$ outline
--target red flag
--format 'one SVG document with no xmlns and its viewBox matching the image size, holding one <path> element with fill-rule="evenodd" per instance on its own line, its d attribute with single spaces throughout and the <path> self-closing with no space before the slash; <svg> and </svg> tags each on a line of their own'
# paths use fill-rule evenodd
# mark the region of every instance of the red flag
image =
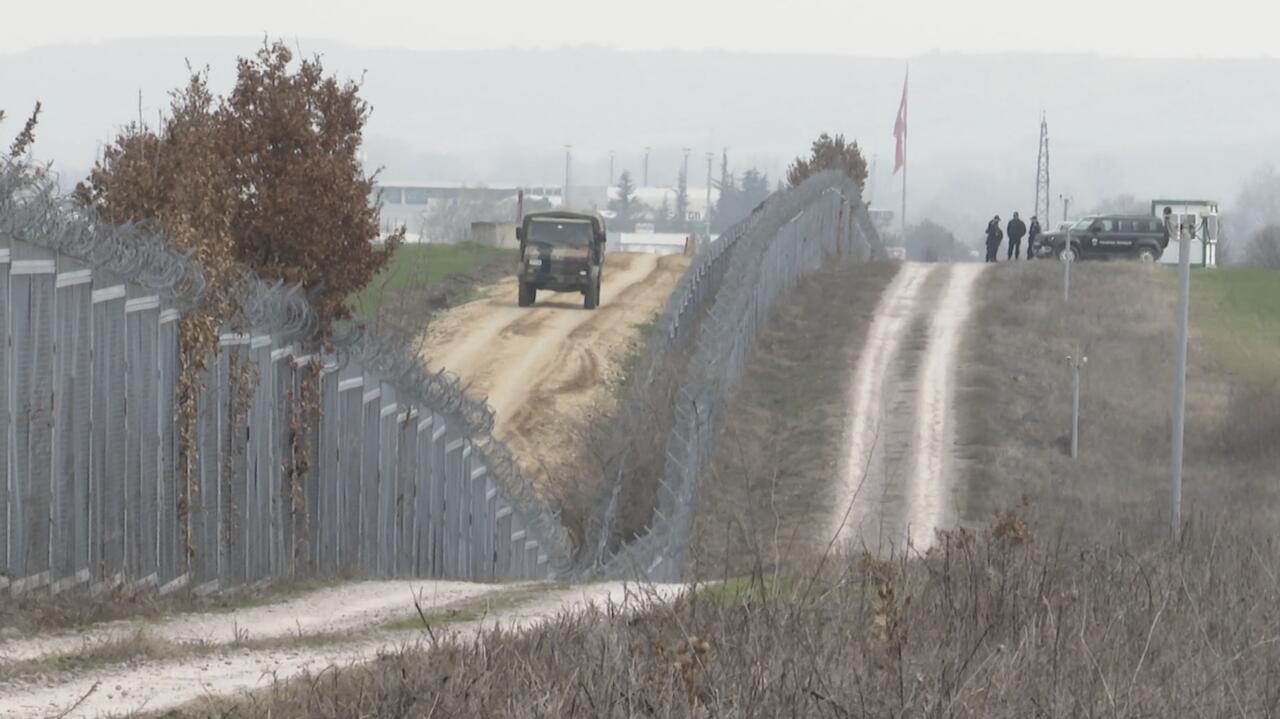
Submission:
<svg viewBox="0 0 1280 719">
<path fill-rule="evenodd" d="M 903 93 L 895 122 L 893 133 L 896 139 L 896 144 L 894 174 L 905 166 L 906 158 L 907 112 L 909 70 L 908 75 L 904 77 Z"/>
</svg>

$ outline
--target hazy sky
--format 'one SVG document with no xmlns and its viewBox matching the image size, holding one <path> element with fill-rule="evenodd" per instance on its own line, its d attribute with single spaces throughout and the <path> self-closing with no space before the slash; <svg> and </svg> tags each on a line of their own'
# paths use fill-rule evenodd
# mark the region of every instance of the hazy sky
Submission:
<svg viewBox="0 0 1280 719">
<path fill-rule="evenodd" d="M 61 0 L 55 3 L 6 0 L 0 30 L 0 52 L 15 52 L 43 45 L 153 36 L 296 36 L 339 40 L 366 47 L 395 46 L 417 49 L 483 49 L 505 47 L 557 47 L 590 44 L 629 49 L 722 49 L 740 51 L 824 53 L 896 57 L 939 51 L 974 53 L 1038 51 L 1169 57 L 1251 57 L 1276 55 L 1275 28 L 1280 25 L 1280 3 L 1275 0 L 1165 0 L 1159 3 L 1133 0 L 1076 0 L 1068 4 L 1028 0 L 608 0 L 173 0 Z"/>
</svg>

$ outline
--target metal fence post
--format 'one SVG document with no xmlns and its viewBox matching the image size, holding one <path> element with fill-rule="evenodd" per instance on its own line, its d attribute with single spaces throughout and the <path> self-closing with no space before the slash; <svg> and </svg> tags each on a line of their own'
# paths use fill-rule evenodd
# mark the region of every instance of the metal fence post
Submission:
<svg viewBox="0 0 1280 719">
<path fill-rule="evenodd" d="M 13 392 L 11 372 L 9 327 L 12 304 L 9 290 L 11 249 L 8 237 L 0 233 L 0 592 L 8 589 L 11 575 L 9 561 L 10 537 L 9 509 L 10 501 L 10 459 L 11 433 L 13 429 L 11 402 Z"/>
<path fill-rule="evenodd" d="M 1185 401 L 1190 282 L 1190 232 L 1187 221 L 1194 223 L 1194 215 L 1178 215 L 1178 229 L 1180 242 L 1179 271 L 1179 292 L 1175 318 L 1177 323 L 1176 358 L 1173 405 L 1171 473 L 1171 499 L 1170 536 L 1175 541 L 1179 540 L 1181 532 L 1181 504 L 1185 417 Z"/>
<path fill-rule="evenodd" d="M 1080 388 L 1080 376 L 1082 367 L 1087 364 L 1088 358 L 1082 354 L 1079 346 L 1077 345 L 1074 355 L 1067 356 L 1067 360 L 1072 370 L 1072 417 L 1071 440 L 1071 456 L 1073 460 L 1078 459 L 1079 449 Z"/>
</svg>

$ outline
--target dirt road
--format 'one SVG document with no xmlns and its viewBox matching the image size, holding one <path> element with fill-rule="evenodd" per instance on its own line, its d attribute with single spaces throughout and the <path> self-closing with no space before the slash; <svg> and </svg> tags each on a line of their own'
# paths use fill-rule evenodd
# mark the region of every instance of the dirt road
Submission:
<svg viewBox="0 0 1280 719">
<path fill-rule="evenodd" d="M 546 590 L 534 585 L 485 585 L 450 582 L 402 582 L 357 583 L 320 591 L 289 602 L 223 615 L 178 615 L 156 625 L 118 623 L 98 632 L 98 642 L 110 636 L 132 636 L 141 628 L 151 637 L 170 639 L 200 651 L 183 654 L 178 646 L 172 659 L 143 659 L 85 671 L 68 671 L 18 679 L 0 685 L 0 717 L 66 716 L 85 717 L 162 710 L 211 696 L 224 696 L 262 689 L 306 671 L 317 672 L 331 666 L 342 667 L 372 660 L 379 654 L 427 639 L 421 627 L 395 630 L 385 626 L 389 620 L 415 617 L 414 595 L 428 616 L 441 616 L 433 630 L 436 637 L 469 634 L 497 627 L 521 629 L 568 611 L 578 611 L 591 604 L 627 611 L 674 598 L 682 588 L 674 585 L 644 587 L 607 583 Z M 42 640 L 11 645 L 0 661 L 0 670 L 16 658 L 32 659 L 67 650 L 56 642 Z M 469 612 L 483 611 L 482 601 L 501 607 L 476 620 L 448 622 L 446 609 L 463 601 Z M 281 641 L 256 646 L 249 643 L 255 637 L 279 637 Z"/>
<path fill-rule="evenodd" d="M 830 534 L 837 535 L 842 545 L 878 553 L 908 545 L 923 552 L 934 539 L 934 530 L 947 527 L 951 519 L 951 471 L 955 429 L 954 392 L 959 344 L 969 311 L 973 285 L 984 265 L 931 265 L 906 263 L 882 297 L 854 375 L 849 401 L 851 421 L 841 473 L 843 480 Z"/>
<path fill-rule="evenodd" d="M 565 446 L 612 400 L 611 384 L 621 376 L 623 362 L 640 335 L 640 327 L 659 312 L 687 264 L 686 257 L 614 252 L 606 257 L 600 307 L 594 311 L 583 310 L 581 294 L 540 292 L 533 308 L 521 308 L 516 305 L 517 284 L 514 278 L 485 289 L 480 299 L 438 316 L 419 346 L 420 354 L 432 369 L 445 368 L 459 375 L 472 392 L 487 396 L 496 413 L 498 435 L 506 440 L 530 477 L 538 483 L 566 468 Z"/>
</svg>

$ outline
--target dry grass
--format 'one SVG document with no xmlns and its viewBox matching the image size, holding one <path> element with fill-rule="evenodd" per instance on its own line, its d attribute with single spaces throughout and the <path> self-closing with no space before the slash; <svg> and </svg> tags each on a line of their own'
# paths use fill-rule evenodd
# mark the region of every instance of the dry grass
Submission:
<svg viewBox="0 0 1280 719">
<path fill-rule="evenodd" d="M 1023 495 L 1033 496 L 1036 520 L 1048 527 L 1060 526 L 1076 540 L 1110 531 L 1153 538 L 1167 532 L 1168 516 L 1176 277 L 1170 269 L 1126 263 L 1080 263 L 1073 269 L 1071 311 L 1062 311 L 1062 266 L 1056 262 L 1001 266 L 983 277 L 961 372 L 961 440 L 969 491 L 961 518 L 980 523 L 996 508 L 1015 505 Z M 1280 424 L 1276 391 L 1242 383 L 1238 375 L 1224 370 L 1203 323 L 1213 322 L 1213 314 L 1198 307 L 1189 357 L 1183 518 L 1220 520 L 1271 527 L 1280 516 L 1280 483 L 1273 451 Z M 1082 380 L 1080 461 L 1069 458 L 1071 383 L 1066 358 L 1078 344 L 1089 358 Z"/>
<path fill-rule="evenodd" d="M 881 560 L 855 556 L 819 573 L 796 572 L 786 581 L 765 581 L 758 575 L 704 591 L 636 618 L 590 611 L 517 634 L 501 633 L 392 652 L 365 666 L 331 668 L 244 698 L 203 701 L 164 716 L 179 717 L 538 717 L 790 717 L 1273 716 L 1280 705 L 1280 627 L 1273 609 L 1280 600 L 1280 553 L 1272 542 L 1254 545 L 1228 534 L 1189 536 L 1184 545 L 1143 554 L 1125 545 L 1069 547 L 1058 538 L 1037 536 L 1019 514 L 1006 512 L 980 533 L 958 531 L 943 536 L 927 556 Z"/>
<path fill-rule="evenodd" d="M 197 641 L 178 641 L 159 636 L 145 627 L 140 627 L 126 634 L 87 641 L 77 649 L 24 660 L 0 663 L 0 684 L 53 680 L 63 675 L 121 666 L 136 666 L 144 663 L 175 662 L 203 657 L 285 650 L 301 650 L 357 643 L 369 639 L 369 631 L 338 631 L 294 634 L 256 639 L 240 636 L 228 643 Z M 467 608 L 441 610 L 429 617 L 434 623 L 444 624 L 453 621 L 466 621 Z M 389 622 L 376 630 L 382 632 L 401 632 L 411 629 L 421 629 L 421 620 L 415 618 L 412 622 Z"/>
<path fill-rule="evenodd" d="M 690 561 L 692 574 L 707 577 L 738 576 L 759 568 L 768 573 L 778 566 L 820 553 L 830 537 L 818 536 L 832 512 L 833 488 L 848 418 L 848 391 L 861 347 L 880 296 L 899 268 L 895 262 L 854 265 L 830 265 L 800 281 L 793 293 L 778 305 L 757 340 L 722 433 L 713 474 L 701 482 Z M 769 548 L 763 553 L 743 551 L 744 547 Z"/>
<path fill-rule="evenodd" d="M 160 597 L 152 587 L 121 585 L 101 594 L 91 595 L 82 590 L 72 590 L 53 596 L 44 591 L 38 590 L 16 595 L 0 592 L 0 628 L 12 628 L 25 635 L 31 635 L 46 631 L 72 630 L 100 623 L 121 620 L 152 619 L 184 612 L 227 612 L 286 600 L 308 592 L 331 586 L 345 578 L 287 580 L 260 587 L 248 587 L 207 596 L 199 596 L 183 591 Z"/>
<path fill-rule="evenodd" d="M 659 488 L 665 472 L 666 443 L 671 431 L 676 394 L 687 371 L 689 353 L 674 351 L 665 357 L 665 363 L 651 369 L 645 366 L 645 343 L 634 345 L 632 356 L 622 361 L 623 375 L 614 392 L 620 399 L 610 412 L 593 415 L 576 441 L 584 450 L 578 468 L 578 479 L 560 480 L 556 502 L 562 513 L 562 520 L 578 545 L 580 563 L 586 567 L 618 550 L 620 546 L 647 531 L 659 502 Z M 648 338 L 656 323 L 639 325 Z"/>
<path fill-rule="evenodd" d="M 86 644 L 75 651 L 33 659 L 14 662 L 0 663 L 0 683 L 35 679 L 40 680 L 61 674 L 75 674 L 102 668 L 148 660 L 167 660 L 190 654 L 192 649 L 171 641 L 155 636 L 141 628 L 129 634 Z"/>
</svg>

